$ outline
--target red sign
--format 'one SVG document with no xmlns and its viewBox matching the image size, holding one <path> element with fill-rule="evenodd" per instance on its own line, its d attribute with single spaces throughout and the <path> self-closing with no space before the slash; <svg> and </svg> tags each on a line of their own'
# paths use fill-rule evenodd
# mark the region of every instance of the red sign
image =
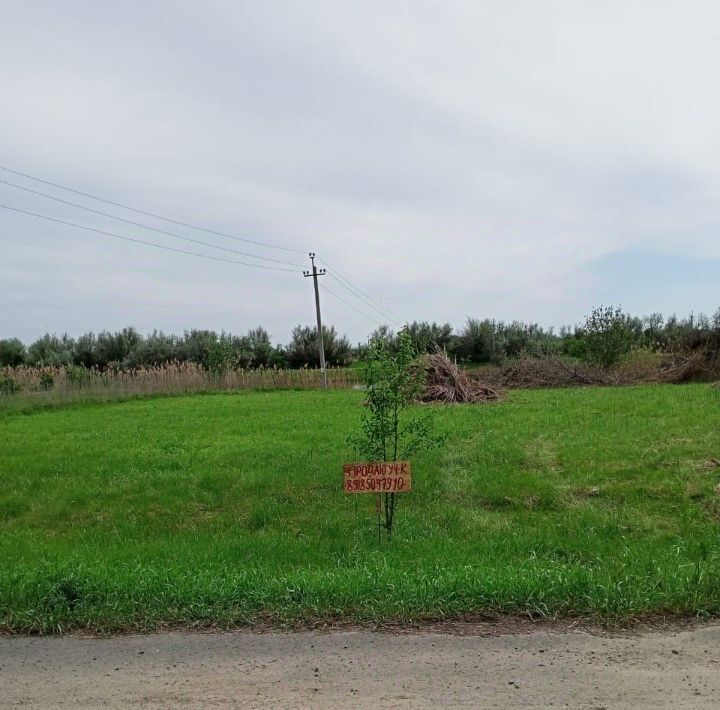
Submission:
<svg viewBox="0 0 720 710">
<path fill-rule="evenodd" d="M 348 463 L 343 465 L 344 483 L 344 491 L 348 493 L 394 493 L 407 492 L 411 490 L 411 464 L 407 461 L 394 461 L 390 462 Z"/>
</svg>

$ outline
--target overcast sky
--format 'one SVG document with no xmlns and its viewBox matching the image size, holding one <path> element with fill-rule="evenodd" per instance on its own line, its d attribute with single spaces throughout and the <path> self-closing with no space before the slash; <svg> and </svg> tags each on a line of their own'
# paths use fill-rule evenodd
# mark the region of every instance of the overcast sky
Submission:
<svg viewBox="0 0 720 710">
<path fill-rule="evenodd" d="M 448 321 L 459 328 L 468 316 L 531 320 L 547 326 L 578 322 L 595 303 L 617 303 L 633 313 L 715 311 L 720 302 L 720 2 L 684 0 L 453 1 L 391 0 L 140 2 L 0 0 L 0 165 L 135 207 L 241 237 L 305 251 L 312 250 L 400 318 Z M 240 332 L 263 323 L 277 342 L 286 342 L 294 324 L 314 322 L 312 284 L 299 273 L 265 270 L 168 252 L 0 209 L 0 336 L 31 340 L 46 331 L 75 334 L 133 325 L 144 332 L 157 328 L 174 333 L 194 327 Z M 127 225 L 0 184 L 0 203 L 139 239 L 236 260 L 249 259 Z M 257 247 L 130 213 L 1 171 L 1 179 L 225 248 L 306 264 L 304 254 Z M 323 284 L 367 316 L 322 291 L 325 320 L 358 341 L 385 319 L 327 275 Z"/>
</svg>

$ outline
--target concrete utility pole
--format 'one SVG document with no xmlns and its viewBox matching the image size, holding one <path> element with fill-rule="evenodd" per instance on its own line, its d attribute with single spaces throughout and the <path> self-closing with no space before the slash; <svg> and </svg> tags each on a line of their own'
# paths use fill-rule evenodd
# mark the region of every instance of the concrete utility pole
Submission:
<svg viewBox="0 0 720 710">
<path fill-rule="evenodd" d="M 309 256 L 311 260 L 312 267 L 312 271 L 303 271 L 305 277 L 313 276 L 317 324 L 319 357 L 322 376 L 322 385 L 323 389 L 327 389 L 327 375 L 322 327 L 318 280 L 318 276 L 323 276 L 326 272 L 325 268 L 318 270 L 315 264 L 315 253 L 310 253 Z"/>
</svg>

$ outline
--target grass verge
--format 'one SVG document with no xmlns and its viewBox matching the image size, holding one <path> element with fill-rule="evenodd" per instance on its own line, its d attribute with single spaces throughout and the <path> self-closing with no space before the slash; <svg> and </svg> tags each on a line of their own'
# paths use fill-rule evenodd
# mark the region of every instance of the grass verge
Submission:
<svg viewBox="0 0 720 710">
<path fill-rule="evenodd" d="M 512 392 L 503 405 L 438 408 L 438 424 L 448 435 L 447 446 L 414 460 L 414 490 L 400 499 L 394 541 L 378 545 L 373 496 L 347 496 L 341 491 L 341 463 L 351 457 L 344 439 L 357 422 L 362 397 L 357 392 L 258 392 L 143 400 L 105 405 L 85 405 L 0 418 L 0 628 L 7 631 L 52 632 L 83 628 L 104 631 L 156 628 L 167 624 L 235 626 L 270 619 L 277 624 L 316 620 L 372 622 L 452 618 L 480 614 L 524 614 L 617 620 L 658 615 L 719 615 L 720 611 L 720 469 L 711 462 L 720 455 L 720 391 L 704 385 Z"/>
</svg>

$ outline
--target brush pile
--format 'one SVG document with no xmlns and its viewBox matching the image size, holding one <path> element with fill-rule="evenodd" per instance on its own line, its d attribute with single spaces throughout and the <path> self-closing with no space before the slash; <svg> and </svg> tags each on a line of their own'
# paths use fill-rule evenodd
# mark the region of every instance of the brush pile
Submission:
<svg viewBox="0 0 720 710">
<path fill-rule="evenodd" d="M 549 355 L 540 358 L 528 357 L 521 357 L 502 366 L 487 377 L 500 387 L 511 389 L 553 388 L 585 386 L 610 386 L 628 383 L 622 374 L 584 363 L 567 363 L 558 357 Z"/>
<path fill-rule="evenodd" d="M 689 354 L 682 354 L 673 356 L 664 365 L 659 372 L 658 381 L 663 383 L 676 384 L 682 384 L 690 382 L 705 381 L 712 379 L 713 373 L 713 369 L 709 363 L 709 358 L 706 352 L 698 350 Z"/>
<path fill-rule="evenodd" d="M 457 367 L 447 356 L 443 351 L 439 350 L 432 354 L 424 356 L 421 360 L 426 376 L 425 388 L 419 400 L 429 403 L 433 402 L 449 404 L 462 403 L 489 403 L 501 401 L 503 397 L 501 391 L 479 381 L 470 378 L 465 371 Z"/>
</svg>

